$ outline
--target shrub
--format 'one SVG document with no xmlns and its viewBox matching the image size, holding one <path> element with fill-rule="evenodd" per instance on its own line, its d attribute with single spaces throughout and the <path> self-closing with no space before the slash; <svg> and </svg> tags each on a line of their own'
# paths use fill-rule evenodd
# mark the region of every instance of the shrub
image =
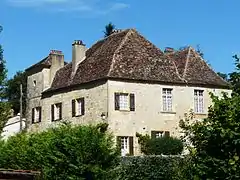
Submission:
<svg viewBox="0 0 240 180">
<path fill-rule="evenodd" d="M 155 180 L 188 180 L 193 178 L 191 178 L 190 167 L 191 163 L 189 163 L 189 159 L 187 157 L 173 156 L 131 156 L 127 157 L 124 157 L 120 166 L 114 169 L 111 174 L 111 177 L 106 178 L 108 179 L 117 180 L 133 180 L 131 179 L 138 180 L 150 180 L 148 179 Z"/>
<path fill-rule="evenodd" d="M 167 155 L 177 155 L 182 153 L 183 149 L 183 143 L 180 139 L 173 137 L 165 136 L 158 138 L 150 138 L 150 136 L 148 135 L 142 135 L 137 133 L 136 136 L 139 138 L 138 141 L 141 147 L 141 152 L 145 154 L 146 155 L 162 155 L 160 154 Z"/>
<path fill-rule="evenodd" d="M 16 135 L 5 142 L 2 141 L 0 147 L 0 167 L 3 168 L 37 170 L 42 172 L 45 179 L 84 179 L 86 178 L 103 179 L 110 169 L 114 168 L 118 163 L 118 155 L 112 140 L 112 136 L 106 133 L 106 125 L 90 126 L 74 126 L 67 124 L 57 128 L 53 128 L 41 133 L 33 134 L 27 134 L 25 133 Z"/>
</svg>

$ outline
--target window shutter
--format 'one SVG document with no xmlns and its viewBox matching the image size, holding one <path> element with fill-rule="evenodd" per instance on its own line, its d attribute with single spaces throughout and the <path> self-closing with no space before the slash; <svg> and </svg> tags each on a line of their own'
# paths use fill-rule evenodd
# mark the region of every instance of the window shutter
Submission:
<svg viewBox="0 0 240 180">
<path fill-rule="evenodd" d="M 165 131 L 164 136 L 169 137 L 170 137 L 170 132 L 169 131 Z"/>
<path fill-rule="evenodd" d="M 117 136 L 117 149 L 121 154 L 121 136 Z"/>
<path fill-rule="evenodd" d="M 134 94 L 130 94 L 130 111 L 135 111 L 135 95 Z"/>
<path fill-rule="evenodd" d="M 59 120 L 63 119 L 62 118 L 62 103 L 59 103 L 60 106 L 59 111 Z"/>
<path fill-rule="evenodd" d="M 76 105 L 75 107 L 76 100 L 74 98 L 72 101 L 72 117 L 75 117 L 76 113 Z"/>
<path fill-rule="evenodd" d="M 39 122 L 41 122 L 42 114 L 42 109 L 43 108 L 39 107 Z"/>
<path fill-rule="evenodd" d="M 54 115 L 54 105 L 55 104 L 51 105 L 51 118 L 53 122 L 55 120 Z"/>
<path fill-rule="evenodd" d="M 151 131 L 151 138 L 156 138 L 156 135 L 157 131 Z"/>
<path fill-rule="evenodd" d="M 119 93 L 115 93 L 115 110 L 120 110 L 119 99 L 120 94 Z"/>
<path fill-rule="evenodd" d="M 34 110 L 36 109 L 32 108 L 32 125 L 34 122 L 35 111 Z"/>
<path fill-rule="evenodd" d="M 133 137 L 129 137 L 129 153 L 130 155 L 134 155 L 133 144 Z"/>
<path fill-rule="evenodd" d="M 85 113 L 85 103 L 84 98 L 81 98 L 81 112 L 82 114 L 80 115 L 84 115 Z"/>
</svg>

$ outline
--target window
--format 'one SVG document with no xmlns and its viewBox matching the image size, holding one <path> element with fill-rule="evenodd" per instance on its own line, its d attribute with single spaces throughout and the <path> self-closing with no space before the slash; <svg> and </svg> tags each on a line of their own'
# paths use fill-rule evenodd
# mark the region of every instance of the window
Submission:
<svg viewBox="0 0 240 180">
<path fill-rule="evenodd" d="M 163 107 L 163 111 L 167 112 L 171 112 L 172 110 L 172 89 L 163 88 L 162 93 Z"/>
<path fill-rule="evenodd" d="M 201 90 L 194 90 L 194 109 L 195 113 L 203 113 L 204 111 L 204 107 L 203 92 L 205 91 Z"/>
<path fill-rule="evenodd" d="M 165 136 L 169 137 L 170 136 L 170 132 L 168 131 L 151 131 L 151 137 L 154 138 L 160 138 Z"/>
<path fill-rule="evenodd" d="M 120 143 L 119 146 L 120 144 L 121 151 L 121 155 L 124 156 L 129 155 L 127 154 L 132 155 L 133 155 L 133 137 L 125 136 L 119 136 L 118 139 L 118 143 Z"/>
<path fill-rule="evenodd" d="M 41 107 L 36 107 L 32 109 L 32 123 L 36 123 L 41 122 Z"/>
<path fill-rule="evenodd" d="M 36 84 L 36 80 L 33 81 L 33 85 L 35 88 Z"/>
<path fill-rule="evenodd" d="M 85 103 L 84 98 L 78 98 L 80 99 L 76 99 L 72 100 L 72 117 L 80 116 L 85 114 Z"/>
<path fill-rule="evenodd" d="M 51 111 L 52 121 L 61 120 L 62 118 L 62 103 L 56 103 L 58 104 L 53 104 L 51 107 Z"/>
<path fill-rule="evenodd" d="M 134 94 L 124 93 L 115 93 L 115 110 L 131 111 L 135 111 L 135 96 Z"/>
</svg>

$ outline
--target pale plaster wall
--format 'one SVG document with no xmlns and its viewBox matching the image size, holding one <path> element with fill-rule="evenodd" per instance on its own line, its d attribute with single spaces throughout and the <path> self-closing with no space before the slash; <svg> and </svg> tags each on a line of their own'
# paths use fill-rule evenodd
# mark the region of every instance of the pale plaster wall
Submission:
<svg viewBox="0 0 240 180">
<path fill-rule="evenodd" d="M 117 136 L 134 136 L 134 150 L 135 154 L 139 154 L 139 148 L 135 134 L 137 132 L 150 135 L 152 130 L 161 131 L 170 131 L 170 135 L 175 136 L 179 136 L 179 127 L 178 129 L 179 120 L 184 117 L 184 113 L 188 113 L 190 109 L 194 109 L 194 89 L 204 90 L 204 114 L 196 115 L 196 118 L 205 118 L 208 111 L 208 108 L 211 104 L 211 100 L 208 93 L 212 92 L 217 95 L 221 95 L 221 92 L 224 91 L 230 93 L 230 90 L 226 90 L 206 88 L 197 87 L 177 86 L 171 86 L 156 84 L 138 83 L 134 83 L 114 81 L 108 81 L 108 100 L 109 98 L 108 107 L 108 122 L 110 125 L 110 130 Z M 135 93 L 135 111 L 114 111 L 114 93 L 116 92 Z M 172 95 L 173 93 L 173 113 L 166 113 L 162 112 L 162 88 L 173 88 Z"/>
<path fill-rule="evenodd" d="M 103 121 L 101 120 L 101 114 L 107 112 L 107 84 L 105 83 L 97 86 L 84 85 L 76 89 L 66 92 L 59 93 L 46 98 L 42 99 L 40 104 L 38 104 L 42 106 L 42 121 L 43 122 L 31 125 L 30 131 L 35 131 L 42 130 L 54 126 L 59 123 L 59 121 L 51 122 L 51 105 L 53 104 L 62 102 L 62 120 L 70 120 L 74 124 L 89 124 Z M 80 97 L 84 97 L 85 103 L 85 115 L 78 117 L 72 117 L 72 99 L 82 98 Z M 33 102 L 36 100 L 30 100 L 30 108 L 33 105 L 38 105 L 37 102 Z"/>
</svg>

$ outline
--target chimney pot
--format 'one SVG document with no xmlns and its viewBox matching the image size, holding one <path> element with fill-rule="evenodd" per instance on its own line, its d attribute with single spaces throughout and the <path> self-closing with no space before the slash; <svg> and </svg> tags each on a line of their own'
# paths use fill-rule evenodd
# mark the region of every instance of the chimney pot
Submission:
<svg viewBox="0 0 240 180">
<path fill-rule="evenodd" d="M 50 54 L 63 55 L 62 51 L 58 50 L 52 50 L 51 49 Z"/>
<path fill-rule="evenodd" d="M 168 47 L 166 47 L 164 51 L 164 53 L 171 53 L 175 51 L 174 48 Z"/>
</svg>

